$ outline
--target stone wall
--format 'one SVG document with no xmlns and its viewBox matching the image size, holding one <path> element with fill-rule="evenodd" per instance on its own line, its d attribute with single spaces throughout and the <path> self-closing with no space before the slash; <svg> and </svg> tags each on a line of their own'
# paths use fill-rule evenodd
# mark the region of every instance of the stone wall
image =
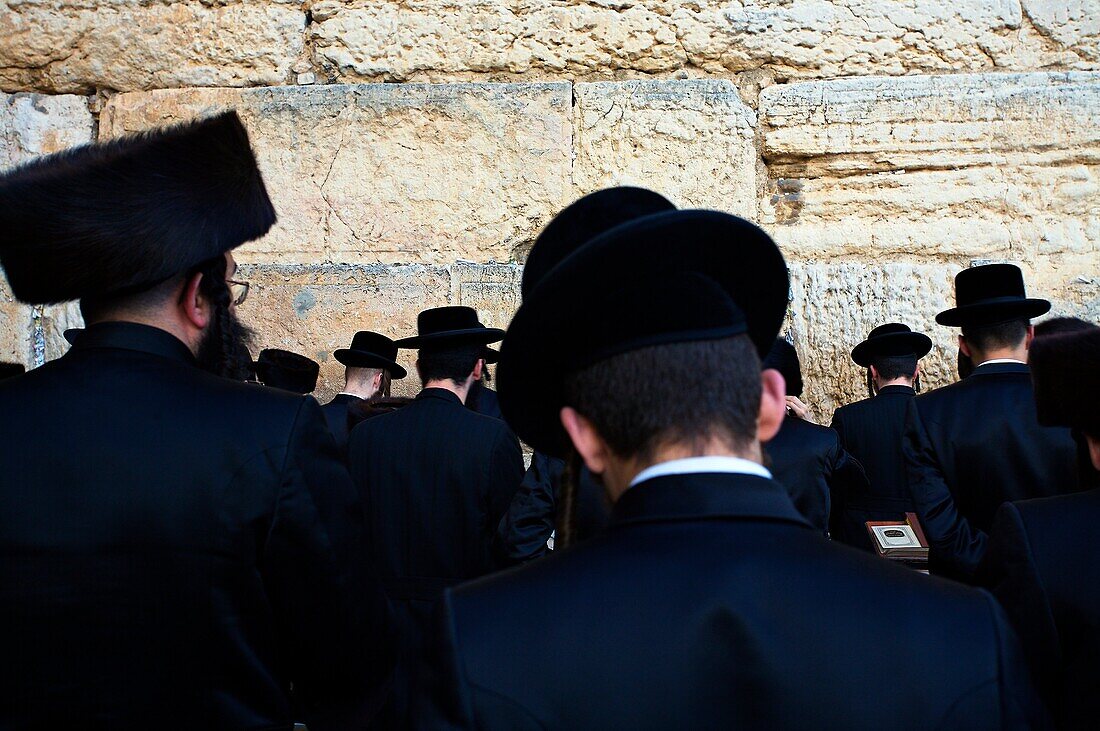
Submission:
<svg viewBox="0 0 1100 731">
<path fill-rule="evenodd" d="M 262 344 L 299 350 L 323 362 L 322 399 L 339 387 L 340 369 L 328 354 L 360 327 L 407 335 L 421 308 L 452 302 L 476 306 L 490 324 L 505 326 L 518 301 L 518 275 L 533 238 L 551 215 L 579 195 L 607 185 L 630 182 L 662 191 L 680 205 L 720 208 L 760 221 L 783 247 L 793 272 L 787 332 L 803 354 L 808 398 L 819 419 L 862 392 L 861 378 L 847 354 L 872 326 L 901 318 L 933 336 L 937 348 L 926 363 L 926 386 L 953 379 L 955 332 L 933 325 L 934 313 L 950 304 L 954 272 L 979 260 L 1013 261 L 1023 266 L 1033 293 L 1055 300 L 1055 312 L 1100 317 L 1100 0 L 767 0 L 674 2 L 670 0 L 320 0 L 310 3 L 257 0 L 6 0 L 0 34 L 0 166 L 69 146 L 233 107 L 245 118 L 281 220 L 267 237 L 238 251 L 255 291 L 241 313 L 260 329 Z M 14 303 L 0 290 L 0 356 L 33 365 L 64 352 L 61 330 L 79 320 L 72 306 L 31 309 Z"/>
</svg>

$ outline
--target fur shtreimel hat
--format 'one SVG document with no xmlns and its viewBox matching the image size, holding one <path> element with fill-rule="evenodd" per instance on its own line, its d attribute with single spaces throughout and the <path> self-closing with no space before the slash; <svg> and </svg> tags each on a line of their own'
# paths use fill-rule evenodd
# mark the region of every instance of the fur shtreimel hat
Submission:
<svg viewBox="0 0 1100 731">
<path fill-rule="evenodd" d="M 786 381 L 786 395 L 800 397 L 803 391 L 803 382 L 799 357 L 793 345 L 783 338 L 777 338 L 774 344 L 762 363 L 762 369 L 773 369 L 779 371 Z"/>
<path fill-rule="evenodd" d="M 316 388 L 319 372 L 319 364 L 309 358 L 289 351 L 278 349 L 264 349 L 260 354 L 255 365 L 257 377 L 263 385 L 302 394 L 311 394 Z"/>
<path fill-rule="evenodd" d="M 1051 335 L 1035 339 L 1030 347 L 1028 360 L 1032 375 L 1039 422 L 1047 426 L 1066 426 L 1079 429 L 1095 435 L 1100 435 L 1100 329 L 1094 326 L 1086 330 Z"/>
<path fill-rule="evenodd" d="M 656 194 L 642 196 L 617 190 L 593 206 L 601 214 L 589 229 L 551 222 L 533 248 L 527 266 L 537 263 L 538 272 L 524 273 L 523 300 L 510 325 L 502 345 L 497 374 L 498 392 L 504 417 L 517 435 L 536 450 L 559 458 L 568 452 L 568 439 L 558 420 L 568 375 L 606 359 L 646 347 L 747 335 L 762 357 L 771 348 L 787 309 L 788 275 L 783 257 L 770 237 L 754 224 L 726 213 L 706 210 L 677 210 Z M 559 214 L 570 217 L 593 202 L 588 196 Z M 574 231 L 562 239 L 546 235 L 558 229 Z"/>
<path fill-rule="evenodd" d="M 44 304 L 146 289 L 266 233 L 277 219 L 244 129 L 236 113 L 231 111 L 207 119 L 69 150 L 33 161 L 0 177 L 0 259 L 15 297 L 26 303 Z"/>
</svg>

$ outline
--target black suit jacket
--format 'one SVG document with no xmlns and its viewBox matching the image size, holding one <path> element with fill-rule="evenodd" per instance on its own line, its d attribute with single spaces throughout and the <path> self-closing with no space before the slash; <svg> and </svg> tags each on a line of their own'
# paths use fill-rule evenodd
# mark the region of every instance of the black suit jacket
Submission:
<svg viewBox="0 0 1100 731">
<path fill-rule="evenodd" d="M 536 452 L 516 494 L 499 526 L 497 543 L 499 556 L 503 564 L 511 566 L 542 557 L 549 552 L 548 544 L 557 522 L 557 507 L 560 502 L 562 480 L 565 469 L 565 461 Z M 574 532 L 574 542 L 587 540 L 603 531 L 608 523 L 609 506 L 603 487 L 586 468 L 582 467 L 577 487 Z"/>
<path fill-rule="evenodd" d="M 364 565 L 362 508 L 314 399 L 219 378 L 198 369 L 188 349 L 169 333 L 135 323 L 90 325 L 67 355 L 0 387 L 0 501 L 0 635 L 5 659 L 0 677 L 0 728 L 290 728 L 292 717 L 289 687 L 292 682 L 310 729 L 335 727 L 387 682 L 392 662 L 386 600 Z"/>
<path fill-rule="evenodd" d="M 895 385 L 882 388 L 876 396 L 836 409 L 831 426 L 838 434 L 844 448 L 863 466 L 867 479 L 866 489 L 855 489 L 843 495 L 836 494 L 833 506 L 832 538 L 869 551 L 873 548 L 865 526 L 867 521 L 903 520 L 906 513 L 915 509 L 908 490 L 905 461 L 902 446 L 907 405 L 915 396 L 914 390 L 906 386 Z"/>
<path fill-rule="evenodd" d="M 498 419 L 503 420 L 504 417 L 500 408 L 497 394 L 493 389 L 483 385 L 477 393 L 476 401 L 473 405 L 473 410 L 478 413 Z"/>
<path fill-rule="evenodd" d="M 352 476 L 363 497 L 366 510 L 370 554 L 381 575 L 400 627 L 400 650 L 394 723 L 401 725 L 425 626 L 433 607 L 445 588 L 489 573 L 497 568 L 491 545 L 501 519 L 523 477 L 524 467 L 519 442 L 503 421 L 469 411 L 455 394 L 444 389 L 425 389 L 408 407 L 364 421 L 352 430 L 349 445 L 349 460 Z"/>
<path fill-rule="evenodd" d="M 796 508 L 814 527 L 823 532 L 828 532 L 833 494 L 851 492 L 866 488 L 866 479 L 861 466 L 843 449 L 836 431 L 788 415 L 784 421 L 778 434 L 763 447 L 770 459 L 770 468 L 775 479 L 786 487 Z"/>
<path fill-rule="evenodd" d="M 1005 502 L 1073 492 L 1078 489 L 1076 446 L 1068 429 L 1038 425 L 1029 368 L 1021 363 L 981 364 L 967 379 L 916 397 L 909 408 L 903 445 L 910 493 L 930 543 L 933 569 L 965 579 L 973 574 L 985 549 L 985 540 L 996 510 Z"/>
<path fill-rule="evenodd" d="M 427 662 L 417 728 L 546 729 L 666 728 L 837 729 L 1025 729 L 1040 718 L 1015 637 L 996 602 L 985 593 L 921 575 L 826 540 L 796 512 L 783 488 L 771 480 L 745 475 L 697 474 L 659 477 L 629 489 L 614 507 L 611 526 L 602 536 L 532 564 L 452 590 L 440 606 L 438 643 Z"/>
<path fill-rule="evenodd" d="M 327 423 L 341 453 L 346 455 L 349 433 L 349 423 L 348 412 L 349 406 L 363 399 L 349 394 L 340 393 L 336 395 L 330 402 L 321 407 Z"/>
<path fill-rule="evenodd" d="M 990 534 L 989 546 L 977 580 L 994 591 L 1020 635 L 1034 678 L 1058 722 L 1064 728 L 1094 728 L 1100 715 L 1100 664 L 1100 563 L 1095 560 L 1096 525 L 1100 519 L 1100 489 L 1082 493 L 1002 505 Z"/>
</svg>

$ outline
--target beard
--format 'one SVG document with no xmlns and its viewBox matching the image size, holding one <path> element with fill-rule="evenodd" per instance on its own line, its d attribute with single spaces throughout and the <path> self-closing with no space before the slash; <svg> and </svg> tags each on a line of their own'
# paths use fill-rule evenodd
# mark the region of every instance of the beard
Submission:
<svg viewBox="0 0 1100 731">
<path fill-rule="evenodd" d="M 250 349 L 255 338 L 254 331 L 242 323 L 228 306 L 217 306 L 210 324 L 201 339 L 196 357 L 201 368 L 216 375 L 235 380 L 244 381 L 254 378 L 253 363 Z"/>
</svg>

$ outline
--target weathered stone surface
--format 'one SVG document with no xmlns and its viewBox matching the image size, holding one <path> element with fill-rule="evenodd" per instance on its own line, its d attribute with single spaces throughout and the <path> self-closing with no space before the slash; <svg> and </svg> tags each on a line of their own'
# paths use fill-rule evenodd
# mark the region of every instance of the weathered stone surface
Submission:
<svg viewBox="0 0 1100 731">
<path fill-rule="evenodd" d="M 5 11 L 0 16 L 0 88 L 7 90 L 37 90 L 57 93 L 86 92 L 96 88 L 128 90 L 189 86 L 240 86 L 287 83 L 293 64 L 304 51 L 305 14 L 299 1 L 225 0 L 173 2 L 159 0 L 5 0 Z"/>
<path fill-rule="evenodd" d="M 314 21 L 309 27 L 315 64 L 330 78 L 348 80 L 451 80 L 481 76 L 496 79 L 568 77 L 587 80 L 682 72 L 722 74 L 770 66 L 780 78 L 1038 68 L 1050 66 L 1095 67 L 1099 45 L 1092 0 L 1063 3 L 1029 0 L 1026 16 L 1018 0 L 961 0 L 951 3 L 911 0 L 884 3 L 873 0 L 702 0 L 686 3 L 669 0 L 640 0 L 635 2 L 527 0 L 458 2 L 454 0 L 401 0 L 393 3 L 368 0 L 321 0 L 310 5 Z"/>
<path fill-rule="evenodd" d="M 460 262 L 450 267 L 452 282 L 451 304 L 473 307 L 478 312 L 482 323 L 489 327 L 506 329 L 521 301 L 520 290 L 522 266 L 510 264 L 489 264 L 483 265 Z"/>
<path fill-rule="evenodd" d="M 751 217 L 756 216 L 758 157 L 754 142 L 756 115 L 743 101 L 732 82 L 715 80 L 581 83 L 575 86 L 574 143 L 575 152 L 574 181 L 580 193 L 620 184 L 638 185 L 659 191 L 678 205 L 721 209 Z"/>
<path fill-rule="evenodd" d="M 362 85 L 168 91 L 118 95 L 110 99 L 101 118 L 101 136 L 107 137 L 235 106 L 246 122 L 280 221 L 268 236 L 242 250 L 242 261 L 310 263 L 325 261 L 447 264 L 457 260 L 506 261 L 527 245 L 539 228 L 570 196 L 571 93 L 569 84 Z"/>
<path fill-rule="evenodd" d="M 255 352 L 266 347 L 285 348 L 319 361 L 322 367 L 317 396 L 323 403 L 343 387 L 343 368 L 331 355 L 335 349 L 347 347 L 356 331 L 364 329 L 377 331 L 394 338 L 416 334 L 416 315 L 422 309 L 448 304 L 451 288 L 450 275 L 447 269 L 423 266 L 339 265 L 312 266 L 259 264 L 241 266 L 239 274 L 253 285 L 248 299 L 238 312 L 242 320 L 256 330 Z M 413 366 L 414 351 L 401 351 L 399 360 L 411 372 L 408 379 L 394 384 L 394 395 L 414 394 L 420 387 Z"/>
<path fill-rule="evenodd" d="M 959 264 L 970 258 L 1009 257 L 1032 265 L 1043 258 L 1094 265 L 1100 253 L 1100 73 L 1036 74 L 1019 74 L 853 79 L 793 84 L 765 89 L 761 96 L 761 121 L 769 180 L 760 215 L 789 254 L 801 257 L 857 256 L 872 262 L 905 258 L 931 259 L 947 257 Z"/>
<path fill-rule="evenodd" d="M 86 99 L 78 96 L 46 96 L 35 94 L 0 94 L 0 171 L 25 162 L 39 155 L 52 153 L 91 141 L 94 125 Z M 36 363 L 35 344 L 36 322 L 32 308 L 18 303 L 13 298 L 5 278 L 0 278 L 0 359 L 20 362 L 29 367 Z M 65 351 L 61 346 L 64 342 L 53 328 L 44 328 L 43 333 L 46 358 Z M 46 307 L 38 324 L 51 323 L 60 312 L 76 312 L 72 306 Z"/>
<path fill-rule="evenodd" d="M 867 397 L 864 372 L 850 359 L 851 349 L 865 338 L 870 329 L 887 322 L 903 322 L 933 338 L 934 349 L 921 363 L 923 388 L 928 389 L 957 380 L 955 331 L 935 324 L 934 315 L 953 304 L 953 278 L 957 268 L 951 266 L 892 263 L 879 266 L 856 263 L 823 264 L 791 262 L 791 305 L 783 332 L 791 338 L 801 359 L 805 389 L 803 399 L 811 408 L 815 422 L 828 424 L 836 407 Z"/>
</svg>

